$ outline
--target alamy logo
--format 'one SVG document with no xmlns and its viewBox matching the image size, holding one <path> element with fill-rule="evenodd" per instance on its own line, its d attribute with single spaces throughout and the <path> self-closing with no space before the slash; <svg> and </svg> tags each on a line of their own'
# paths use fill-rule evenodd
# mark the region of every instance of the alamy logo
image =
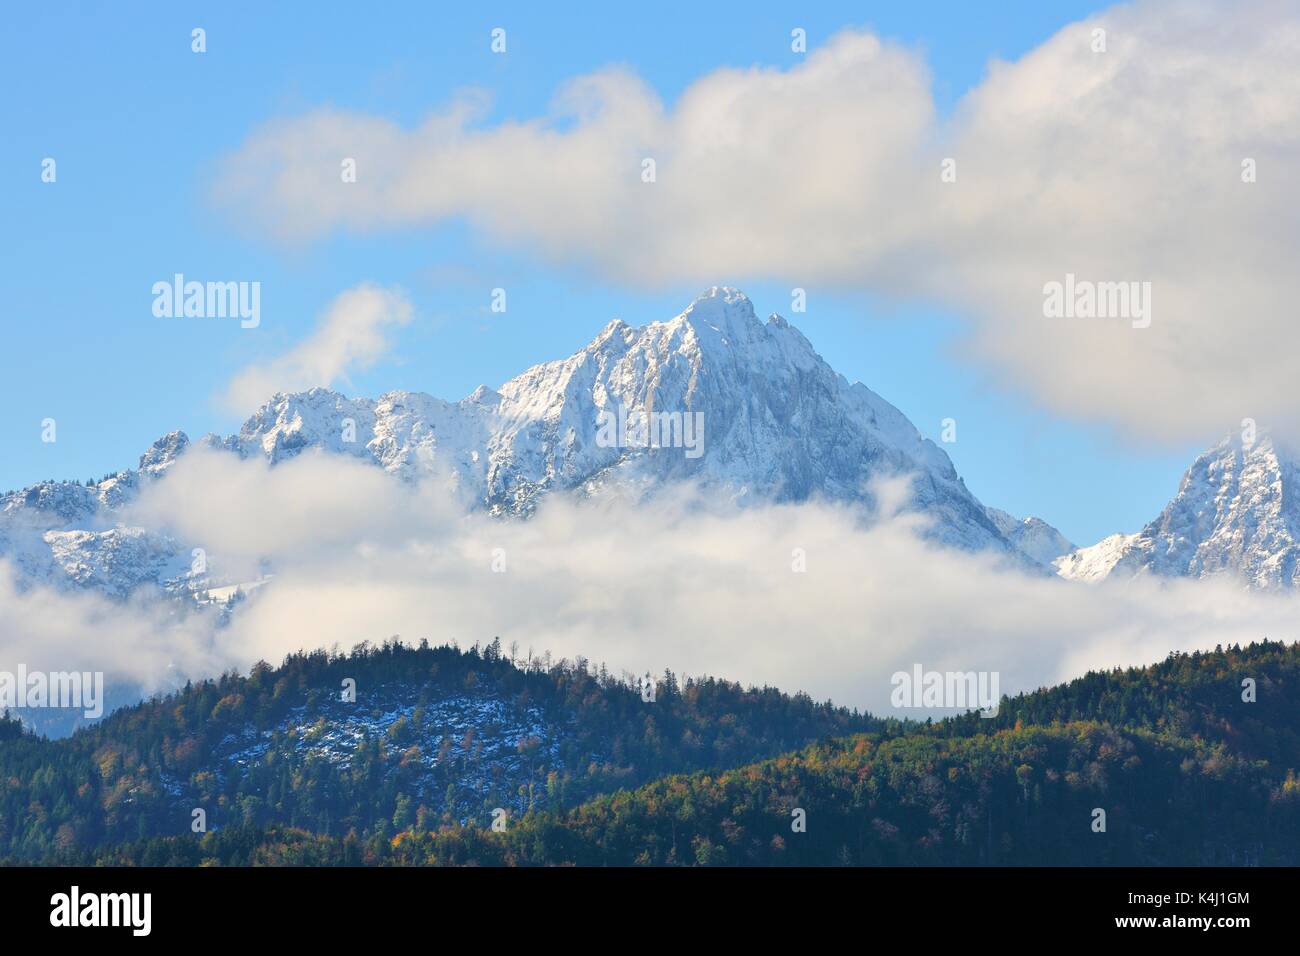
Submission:
<svg viewBox="0 0 1300 956">
<path fill-rule="evenodd" d="M 1152 300 L 1151 281 L 1094 282 L 1089 280 L 1077 280 L 1073 273 L 1067 273 L 1064 282 L 1050 281 L 1043 286 L 1043 315 L 1048 318 L 1119 318 L 1131 320 L 1132 328 L 1148 328 L 1152 318 Z"/>
<path fill-rule="evenodd" d="M 604 408 L 598 413 L 596 445 L 603 448 L 683 448 L 687 459 L 698 459 L 703 453 L 704 429 L 703 412 L 667 412 L 630 410 L 620 403 L 616 412 Z"/>
<path fill-rule="evenodd" d="M 81 893 L 78 886 L 73 885 L 69 893 L 57 893 L 51 897 L 50 924 L 55 927 L 130 927 L 136 937 L 149 936 L 151 929 L 151 893 Z"/>
<path fill-rule="evenodd" d="M 912 708 L 978 710 L 982 717 L 995 717 L 999 711 L 999 672 L 949 672 L 927 671 L 919 664 L 914 664 L 911 672 L 899 671 L 892 675 L 891 705 L 896 708 Z"/>
<path fill-rule="evenodd" d="M 82 708 L 86 719 L 97 719 L 103 715 L 103 672 L 52 672 L 28 671 L 25 665 L 20 664 L 16 673 L 8 671 L 0 671 L 0 710 L 16 708 Z"/>
<path fill-rule="evenodd" d="M 186 280 L 183 274 L 174 274 L 172 282 L 160 281 L 151 286 L 154 299 L 152 310 L 156 318 L 239 318 L 241 327 L 246 329 L 255 328 L 260 324 L 260 281 L 199 282 Z"/>
</svg>

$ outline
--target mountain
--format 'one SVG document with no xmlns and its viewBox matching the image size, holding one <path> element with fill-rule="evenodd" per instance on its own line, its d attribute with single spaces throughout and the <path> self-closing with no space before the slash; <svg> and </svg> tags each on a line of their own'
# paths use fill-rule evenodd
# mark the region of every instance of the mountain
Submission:
<svg viewBox="0 0 1300 956">
<path fill-rule="evenodd" d="M 863 500 L 865 483 L 874 476 L 911 471 L 918 476 L 913 505 L 935 517 L 943 541 L 972 549 L 1008 545 L 959 477 L 945 453 L 921 436 L 901 412 L 861 384 L 850 384 L 819 357 L 805 337 L 777 315 L 761 323 L 747 297 L 732 288 L 712 288 L 675 318 L 639 329 L 611 321 L 590 344 L 567 359 L 537 365 L 495 390 L 483 387 L 455 405 L 417 393 L 390 393 L 376 401 L 347 398 L 325 390 L 274 397 L 225 445 L 243 455 L 263 455 L 275 463 L 313 446 L 368 459 L 400 477 L 440 477 L 462 492 L 469 504 L 505 514 L 527 515 L 550 490 L 568 490 L 588 494 L 611 489 L 630 493 L 680 480 L 693 480 L 741 501 Z M 699 455 L 684 447 L 638 447 L 634 439 L 613 448 L 600 440 L 600 414 L 621 414 L 634 423 L 654 414 L 701 422 Z M 348 421 L 354 424 L 354 440 L 342 439 Z"/>
<path fill-rule="evenodd" d="M 0 557 L 14 563 L 20 587 L 35 582 L 59 589 L 91 588 L 121 599 L 141 585 L 154 585 L 173 592 L 198 590 L 203 581 L 191 572 L 189 551 L 163 531 L 121 525 L 118 520 L 119 510 L 137 497 L 144 484 L 159 479 L 189 443 L 183 433 L 176 432 L 161 438 L 141 457 L 137 470 L 124 470 L 85 485 L 74 481 L 45 481 L 28 488 L 0 495 Z"/>
<path fill-rule="evenodd" d="M 1087 675 L 1069 684 L 1004 701 L 992 723 L 972 715 L 925 727 L 821 741 L 795 753 L 718 774 L 667 777 L 627 794 L 598 797 L 570 811 L 534 814 L 503 834 L 460 832 L 410 834 L 383 862 L 534 865 L 974 865 L 1293 866 L 1300 862 L 1300 722 L 1292 702 L 1300 692 L 1300 646 L 1266 642 L 1241 649 L 1173 656 L 1154 667 Z M 1243 674 L 1268 687 L 1268 702 L 1241 700 Z M 792 828 L 794 808 L 803 810 L 803 831 Z M 1093 830 L 1097 809 L 1104 811 L 1104 831 Z"/>
<path fill-rule="evenodd" d="M 1007 540 L 1029 558 L 1045 566 L 1052 566 L 1057 559 L 1074 551 L 1076 547 L 1056 529 L 1038 517 L 1018 519 L 1004 511 L 990 507 L 985 509 L 990 519 Z"/>
<path fill-rule="evenodd" d="M 1129 577 L 1146 574 L 1196 578 L 1229 574 L 1258 589 L 1294 588 L 1300 578 L 1300 464 L 1265 434 L 1248 443 L 1230 436 L 1198 457 L 1185 474 L 1176 495 L 1156 518 L 1137 533 L 1113 535 L 1092 546 L 1076 550 L 1055 562 L 1060 576 L 1076 580 L 1095 581 L 1112 576 Z"/>
<path fill-rule="evenodd" d="M 195 807 L 203 810 L 207 829 L 217 831 L 249 824 L 299 826 L 323 834 L 390 834 L 409 826 L 453 826 L 470 820 L 489 823 L 498 807 L 514 819 L 544 807 L 558 808 L 675 772 L 731 767 L 806 744 L 814 739 L 882 727 L 876 718 L 770 688 L 744 688 L 724 680 L 616 677 L 587 663 L 519 657 L 495 641 L 486 647 L 360 646 L 348 654 L 295 654 L 277 668 L 261 662 L 247 675 L 228 674 L 116 711 L 101 722 L 57 741 L 36 736 L 6 715 L 0 724 L 0 861 L 63 859 L 138 838 L 189 833 Z"/>
<path fill-rule="evenodd" d="M 712 287 L 675 318 L 636 329 L 614 320 L 589 345 L 567 358 L 534 366 L 495 390 L 484 386 L 454 404 L 422 393 L 392 392 L 375 399 L 349 398 L 326 388 L 272 396 L 232 437 L 206 436 L 199 445 L 277 464 L 310 449 L 357 457 L 403 480 L 443 481 L 470 507 L 505 517 L 528 517 L 547 493 L 647 495 L 688 480 L 737 503 L 821 500 L 868 504 L 871 478 L 906 473 L 915 476 L 910 507 L 931 518 L 930 535 L 939 542 L 968 550 L 992 549 L 1034 568 L 1048 564 L 1064 539 L 1039 519 L 1018 520 L 986 508 L 969 492 L 944 451 L 921 435 L 900 411 L 860 383 L 849 383 L 821 358 L 802 334 L 778 315 L 760 322 L 748 298 L 732 288 Z M 166 473 L 191 445 L 182 431 L 165 435 L 141 456 L 138 466 L 85 486 L 72 482 L 48 482 L 0 497 L 0 555 L 12 559 L 25 579 L 63 587 L 91 587 L 118 598 L 147 583 L 206 602 L 224 603 L 232 587 L 259 583 L 225 580 L 204 565 L 190 568 L 190 547 L 162 529 L 122 527 L 121 509 Z"/>
<path fill-rule="evenodd" d="M 387 772 L 370 763 L 346 776 L 319 763 L 295 777 L 268 756 L 257 799 L 230 800 L 227 825 L 198 838 L 173 821 L 177 836 L 131 836 L 133 806 L 111 797 L 125 786 L 121 773 L 148 799 L 155 799 L 127 760 L 165 728 L 125 714 L 111 730 L 83 731 L 80 752 L 95 753 L 109 775 L 90 774 L 90 795 L 58 803 L 61 765 L 28 738 L 23 761 L 0 747 L 5 773 L 15 782 L 0 806 L 20 808 L 33 799 L 64 814 L 25 831 L 56 835 L 18 843 L 28 859 L 139 865 L 987 865 L 1296 866 L 1300 859 L 1300 719 L 1293 704 L 1300 692 L 1300 644 L 1265 643 L 1177 655 L 1150 667 L 1091 673 L 1061 686 L 1003 699 L 994 719 L 970 714 L 929 725 L 885 723 L 864 732 L 827 737 L 781 755 L 722 769 L 662 774 L 634 789 L 610 787 L 573 807 L 563 800 L 539 803 L 522 815 L 510 813 L 501 833 L 490 828 L 489 797 L 467 823 L 440 817 L 415 795 L 416 808 L 382 801 L 401 745 L 388 746 Z M 360 776 L 380 807 L 367 827 L 361 819 L 321 818 L 321 794 L 346 793 L 334 780 Z M 75 841 L 83 814 L 106 798 L 119 816 L 114 836 Z M 665 721 L 662 742 L 669 750 L 690 738 Z M 1242 678 L 1253 677 L 1258 697 L 1243 701 Z M 190 713 L 184 697 L 157 711 Z M 744 727 L 753 718 L 742 708 L 735 715 Z"/>
</svg>

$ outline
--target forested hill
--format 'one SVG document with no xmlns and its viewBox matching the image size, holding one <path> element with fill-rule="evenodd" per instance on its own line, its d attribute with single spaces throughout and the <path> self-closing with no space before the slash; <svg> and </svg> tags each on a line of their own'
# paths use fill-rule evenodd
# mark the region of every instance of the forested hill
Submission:
<svg viewBox="0 0 1300 956">
<path fill-rule="evenodd" d="M 1173 737 L 1222 742 L 1237 756 L 1294 766 L 1300 746 L 1300 644 L 1265 641 L 1245 647 L 1218 648 L 1213 652 L 1173 654 L 1151 667 L 1094 672 L 1055 687 L 1004 699 L 995 718 L 961 717 L 949 721 L 942 732 L 966 734 L 1025 725 L 1044 725 L 1076 721 L 1095 721 L 1119 727 L 1149 730 Z M 1254 681 L 1253 700 L 1245 700 L 1245 680 Z"/>
<path fill-rule="evenodd" d="M 241 826 L 286 825 L 327 836 L 355 835 L 382 842 L 408 827 L 433 828 L 468 820 L 487 822 L 498 807 L 517 819 L 531 810 L 561 807 L 675 772 L 733 767 L 823 738 L 883 726 L 868 716 L 769 688 L 756 689 L 710 678 L 681 681 L 669 671 L 650 681 L 654 693 L 587 663 L 515 658 L 497 642 L 465 651 L 443 646 L 363 645 L 346 655 L 321 652 L 291 656 L 278 668 L 258 663 L 247 676 L 229 674 L 114 713 L 65 739 L 52 740 L 27 733 L 16 720 L 0 719 L 0 860 L 53 862 L 84 861 L 117 843 L 192 832 L 197 815 L 210 834 Z M 342 699 L 355 686 L 355 700 Z"/>
<path fill-rule="evenodd" d="M 624 864 L 978 864 L 1300 865 L 1300 711 L 1300 645 L 1267 643 L 1169 658 L 1153 667 L 1088 675 L 1065 685 L 1006 700 L 997 719 L 960 718 L 922 727 L 890 727 L 818 742 L 795 752 L 728 771 L 668 776 L 637 788 L 600 796 L 570 810 L 531 813 L 496 832 L 484 827 L 414 825 L 383 837 L 355 832 L 338 839 L 288 827 L 238 826 L 205 837 L 142 841 L 114 848 L 99 859 L 115 863 Z M 1254 702 L 1244 700 L 1246 679 L 1254 682 Z"/>
<path fill-rule="evenodd" d="M 1172 657 L 1150 668 L 1089 674 L 1065 685 L 1004 701 L 997 718 L 965 717 L 902 733 L 851 736 L 723 774 L 668 778 L 636 790 L 598 799 L 559 817 L 537 816 L 504 835 L 431 834 L 399 847 L 398 859 L 527 863 L 890 864 L 973 864 L 1296 865 L 1300 858 L 1300 646 L 1267 642 L 1247 647 Z M 805 832 L 794 832 L 792 813 L 802 809 Z"/>
</svg>

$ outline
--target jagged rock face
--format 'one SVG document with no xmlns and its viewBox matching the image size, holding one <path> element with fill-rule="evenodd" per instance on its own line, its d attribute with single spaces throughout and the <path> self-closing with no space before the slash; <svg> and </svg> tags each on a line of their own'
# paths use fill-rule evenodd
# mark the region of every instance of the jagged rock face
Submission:
<svg viewBox="0 0 1300 956">
<path fill-rule="evenodd" d="M 527 516 L 549 492 L 650 495 L 683 479 L 730 499 L 742 503 L 817 500 L 864 502 L 873 476 L 914 475 L 912 507 L 930 517 L 933 538 L 964 549 L 991 549 L 1040 562 L 1065 539 L 1037 518 L 1023 522 L 982 506 L 966 488 L 946 454 L 918 432 L 902 413 L 862 384 L 850 384 L 827 365 L 802 334 L 777 315 L 760 322 L 748 298 L 734 289 L 714 287 L 674 318 L 638 329 L 613 321 L 585 348 L 565 359 L 534 366 L 495 390 L 483 387 L 454 404 L 422 393 L 391 392 L 376 400 L 347 397 L 325 388 L 275 396 L 252 415 L 234 437 L 206 436 L 199 444 L 278 464 L 312 448 L 373 463 L 402 480 L 440 480 L 458 492 L 466 506 L 505 516 Z M 191 444 L 183 432 L 161 437 L 140 459 L 139 470 L 120 473 L 92 488 L 50 482 L 0 499 L 6 517 L 26 516 L 22 566 L 116 594 L 176 569 L 176 556 L 188 553 L 182 544 L 148 538 L 146 529 L 116 529 L 115 512 L 150 482 L 160 480 Z M 0 554 L 17 551 L 16 522 L 0 523 Z M 43 556 L 30 537 L 50 534 Z M 648 423 L 657 443 L 636 429 Z"/>
<path fill-rule="evenodd" d="M 1075 550 L 1075 546 L 1056 529 L 1038 517 L 1019 519 L 999 509 L 986 508 L 988 515 L 1000 532 L 1023 553 L 1040 564 L 1050 567 L 1059 558 Z"/>
<path fill-rule="evenodd" d="M 850 385 L 816 354 L 806 339 L 778 315 L 759 322 L 747 297 L 734 290 L 715 287 L 672 320 L 637 329 L 613 321 L 587 347 L 566 359 L 534 366 L 495 391 L 484 387 L 455 404 L 414 393 L 389 393 L 378 400 L 350 399 L 324 389 L 277 397 L 258 411 L 226 446 L 244 455 L 263 455 L 275 463 L 311 446 L 368 459 L 401 477 L 444 476 L 474 504 L 501 513 L 526 514 L 551 490 L 653 489 L 685 478 L 724 489 L 729 496 L 758 501 L 862 500 L 865 481 L 876 475 L 916 473 L 915 506 L 933 514 L 940 539 L 966 547 L 1007 547 L 1006 541 L 961 481 L 946 454 L 919 434 L 903 414 L 861 384 Z M 600 441 L 601 412 L 642 420 L 656 414 L 673 418 L 665 434 L 683 439 L 680 447 L 644 447 Z M 676 420 L 686 426 L 702 424 L 698 453 L 690 454 Z"/>
<path fill-rule="evenodd" d="M 1300 467 L 1266 435 L 1249 445 L 1230 437 L 1198 457 L 1184 476 L 1177 494 L 1156 519 L 1136 534 L 1114 535 L 1091 547 L 1081 549 L 1057 561 L 1058 573 L 1065 577 L 1086 580 L 1151 573 L 1170 576 L 1199 577 L 1224 574 L 1239 577 L 1252 588 L 1293 588 L 1300 577 L 1297 560 L 1300 555 Z"/>
<path fill-rule="evenodd" d="M 43 536 L 57 564 L 72 582 L 79 586 L 94 588 L 114 597 L 125 597 L 136 587 L 145 583 L 178 585 L 188 570 L 189 557 L 181 553 L 172 538 L 141 529 L 121 527 L 99 532 L 87 531 L 48 531 Z"/>
<path fill-rule="evenodd" d="M 99 508 L 99 501 L 93 490 L 75 482 L 46 481 L 25 489 L 8 493 L 0 501 L 0 512 L 10 518 L 40 522 L 70 523 L 90 521 Z"/>
<path fill-rule="evenodd" d="M 179 457 L 189 445 L 189 439 L 183 431 L 173 431 L 159 438 L 140 458 L 138 468 L 141 474 L 156 477 L 164 473 Z"/>
</svg>

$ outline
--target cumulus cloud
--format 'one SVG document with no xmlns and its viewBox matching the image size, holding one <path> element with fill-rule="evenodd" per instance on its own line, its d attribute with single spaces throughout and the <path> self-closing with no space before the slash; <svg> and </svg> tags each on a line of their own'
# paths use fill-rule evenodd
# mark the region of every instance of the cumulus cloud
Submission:
<svg viewBox="0 0 1300 956">
<path fill-rule="evenodd" d="M 1202 439 L 1247 416 L 1300 433 L 1300 402 L 1290 384 L 1290 354 L 1300 343 L 1291 314 L 1300 289 L 1297 167 L 1300 155 L 1300 16 L 1293 4 L 1263 0 L 1251 4 L 1156 1 L 1115 8 L 1065 28 L 1016 62 L 995 62 L 950 118 L 938 120 L 922 55 L 859 31 L 842 32 L 790 69 L 720 69 L 697 80 L 670 107 L 637 77 L 616 69 L 577 78 L 560 91 L 550 112 L 530 120 L 485 124 L 483 97 L 466 94 L 413 129 L 363 114 L 326 110 L 262 126 L 224 163 L 212 190 L 217 201 L 287 240 L 463 218 L 491 238 L 639 285 L 772 277 L 803 287 L 864 288 L 945 303 L 970 320 L 968 350 L 1009 383 L 1057 412 L 1116 423 L 1134 435 L 1166 440 Z M 1069 274 L 1090 282 L 1151 282 L 1153 323 L 1145 329 L 1119 319 L 1046 319 L 1043 286 Z M 357 159 L 357 183 L 340 184 L 341 157 Z M 955 159 L 956 181 L 941 181 L 942 162 Z M 641 179 L 646 158 L 655 159 L 655 183 Z M 1254 162 L 1256 182 L 1243 182 L 1244 161 Z"/>
<path fill-rule="evenodd" d="M 526 523 L 464 514 L 440 487 L 402 485 L 376 469 L 338 457 L 306 455 L 268 470 L 264 463 L 197 448 L 146 493 L 139 511 L 209 549 L 214 567 L 269 556 L 275 574 L 221 628 L 195 614 L 175 620 L 158 608 L 123 608 L 87 595 L 0 593 L 0 631 L 26 636 L 4 650 L 71 667 L 87 661 L 146 678 L 170 662 L 193 676 L 307 649 L 400 637 L 412 642 L 517 642 L 522 650 L 606 662 L 614 672 L 712 674 L 890 713 L 891 675 L 900 670 L 996 671 L 1003 693 L 1036 688 L 1098 668 L 1153 662 L 1174 651 L 1270 637 L 1292 639 L 1300 596 L 1250 593 L 1231 581 L 1127 581 L 1086 585 L 1025 574 L 989 556 L 944 549 L 922 537 L 919 516 L 903 511 L 870 515 L 838 506 L 807 504 L 735 509 L 683 490 L 646 504 L 612 498 L 587 502 L 553 497 Z M 888 489 L 877 489 L 876 500 L 894 500 Z"/>
<path fill-rule="evenodd" d="M 224 404 L 232 411 L 245 413 L 279 391 L 300 391 L 315 386 L 330 386 L 345 378 L 349 371 L 366 369 L 385 354 L 390 346 L 388 331 L 393 327 L 408 324 L 412 316 L 411 306 L 400 292 L 362 285 L 343 292 L 334 299 L 309 336 L 284 354 L 266 363 L 253 365 L 242 370 L 231 381 L 223 397 Z"/>
</svg>

